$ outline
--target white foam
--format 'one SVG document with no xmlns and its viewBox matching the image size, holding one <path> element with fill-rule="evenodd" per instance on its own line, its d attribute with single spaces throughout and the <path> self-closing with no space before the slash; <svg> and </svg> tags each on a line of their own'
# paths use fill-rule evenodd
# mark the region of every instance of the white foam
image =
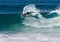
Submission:
<svg viewBox="0 0 60 42">
<path fill-rule="evenodd" d="M 60 42 L 60 35 L 51 35 L 39 34 L 31 34 L 27 33 L 29 34 L 8 34 L 10 35 L 4 34 L 0 34 L 0 42 Z"/>
<path fill-rule="evenodd" d="M 23 10 L 23 14 L 27 12 L 31 12 L 31 15 L 34 15 L 32 16 L 37 15 L 38 18 L 39 16 L 39 19 L 34 19 L 36 18 L 29 16 L 31 17 L 27 16 L 29 17 L 25 17 L 24 21 L 23 19 L 23 24 L 33 26 L 37 27 L 35 26 L 39 27 L 41 22 L 43 22 L 44 18 L 43 17 L 39 12 L 41 11 L 37 9 L 34 4 L 30 4 L 26 6 L 25 6 Z"/>
<path fill-rule="evenodd" d="M 21 14 L 25 14 L 27 12 L 38 12 L 36 13 L 40 12 L 40 11 L 36 9 L 35 4 L 28 4 L 30 5 L 26 5 L 23 9 L 23 13 Z"/>
<path fill-rule="evenodd" d="M 52 11 L 48 14 L 46 16 L 51 14 L 54 13 L 58 13 L 56 14 L 60 15 L 60 8 L 59 8 L 57 9 L 56 9 Z"/>
</svg>

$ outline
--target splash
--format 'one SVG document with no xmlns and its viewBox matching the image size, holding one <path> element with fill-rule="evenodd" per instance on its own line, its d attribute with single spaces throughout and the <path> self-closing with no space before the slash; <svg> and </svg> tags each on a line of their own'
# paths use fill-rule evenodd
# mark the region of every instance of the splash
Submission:
<svg viewBox="0 0 60 42">
<path fill-rule="evenodd" d="M 42 23 L 44 21 L 44 17 L 40 14 L 40 10 L 36 8 L 36 6 L 33 4 L 28 5 L 23 8 L 23 14 L 25 14 L 26 12 L 31 12 L 31 14 L 30 15 L 28 15 L 28 17 L 25 17 L 23 24 L 25 24 L 25 25 L 30 25 L 30 26 L 38 26 L 39 27 L 40 23 Z M 34 16 L 37 16 L 39 19 L 36 19 Z M 31 15 L 31 16 L 30 15 Z M 33 16 L 33 17 L 32 17 Z M 33 25 L 32 25 L 33 24 Z M 37 25 L 36 25 L 37 24 Z"/>
<path fill-rule="evenodd" d="M 24 19 L 22 24 L 24 24 L 28 26 L 39 27 L 37 28 L 46 27 L 51 28 L 57 26 L 57 27 L 60 26 L 60 17 L 50 18 L 52 19 L 46 19 L 40 14 L 40 10 L 38 10 L 34 4 L 32 4 L 25 6 L 23 9 L 23 14 L 27 12 L 32 12 L 31 15 L 33 15 L 33 16 L 37 14 L 39 15 L 36 15 L 40 18 L 38 19 L 37 19 L 33 17 L 30 16 L 26 17 L 24 18 L 26 19 Z M 51 14 L 56 12 L 59 16 L 60 12 L 60 9 L 57 9 L 52 11 L 48 14 L 47 15 L 47 16 Z M 58 21 L 57 22 L 57 20 L 58 20 Z"/>
<path fill-rule="evenodd" d="M 30 4 L 26 6 L 23 8 L 23 13 L 21 14 L 24 14 L 28 12 L 32 12 L 31 13 L 30 15 L 34 16 L 38 15 L 36 16 L 39 17 L 41 19 L 44 17 L 40 14 L 40 10 L 36 8 L 35 4 Z"/>
<path fill-rule="evenodd" d="M 60 15 L 60 8 L 59 8 L 57 9 L 56 9 L 52 11 L 48 14 L 46 16 L 51 14 L 54 13 L 58 13 L 56 14 Z"/>
<path fill-rule="evenodd" d="M 30 4 L 28 5 L 23 8 L 23 14 L 27 12 L 37 12 L 37 13 L 41 11 L 39 9 L 38 11 L 35 5 L 36 4 Z"/>
</svg>

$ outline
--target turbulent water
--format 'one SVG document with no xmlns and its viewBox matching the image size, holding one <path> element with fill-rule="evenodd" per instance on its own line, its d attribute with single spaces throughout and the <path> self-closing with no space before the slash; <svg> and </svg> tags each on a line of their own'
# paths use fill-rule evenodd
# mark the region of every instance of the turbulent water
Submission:
<svg viewBox="0 0 60 42">
<path fill-rule="evenodd" d="M 0 12 L 1 10 L 0 15 L 0 42 L 60 42 L 60 11 L 59 6 L 53 5 L 36 5 L 36 6 L 33 4 L 29 4 L 31 5 L 28 5 L 24 6 L 26 5 L 12 6 L 1 6 L 0 9 L 1 9 Z M 32 12 L 29 16 L 29 14 L 24 17 L 22 15 L 27 12 Z M 4 9 L 2 8 L 5 7 Z"/>
</svg>

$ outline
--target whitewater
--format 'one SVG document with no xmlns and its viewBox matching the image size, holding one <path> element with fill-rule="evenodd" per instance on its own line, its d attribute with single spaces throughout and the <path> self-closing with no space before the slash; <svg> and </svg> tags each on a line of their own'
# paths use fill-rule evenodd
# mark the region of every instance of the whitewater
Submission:
<svg viewBox="0 0 60 42">
<path fill-rule="evenodd" d="M 13 31 L 6 32 L 8 31 L 3 31 L 3 33 L 0 33 L 0 42 L 60 42 L 60 10 L 58 9 L 50 11 L 46 16 L 52 15 L 52 13 L 56 13 L 58 16 L 51 18 L 46 19 L 46 18 L 42 16 L 40 12 L 41 12 L 39 8 L 38 10 L 35 5 L 36 4 L 31 4 L 27 5 L 23 8 L 22 15 L 19 17 L 23 18 L 24 13 L 28 12 L 32 12 L 29 16 L 29 14 L 25 16 L 23 20 L 22 19 L 22 23 L 21 27 L 20 24 L 16 24 L 9 27 L 10 28 L 22 28 L 21 32 L 20 29 L 15 29 L 19 32 L 13 33 L 11 32 Z M 37 16 L 38 18 L 38 19 L 35 17 L 33 16 Z"/>
</svg>

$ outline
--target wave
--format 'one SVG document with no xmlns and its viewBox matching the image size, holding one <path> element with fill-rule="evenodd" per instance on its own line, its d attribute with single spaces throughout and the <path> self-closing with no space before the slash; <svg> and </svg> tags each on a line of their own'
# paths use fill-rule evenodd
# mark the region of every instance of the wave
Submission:
<svg viewBox="0 0 60 42">
<path fill-rule="evenodd" d="M 37 15 L 35 14 L 38 14 L 37 18 L 38 17 L 40 18 L 38 19 L 33 16 L 34 17 L 30 16 L 24 18 L 26 19 L 24 19 L 22 24 L 29 25 L 27 26 L 39 27 L 39 28 L 42 27 L 49 27 L 50 28 L 56 26 L 60 26 L 60 22 L 58 22 L 60 21 L 60 17 L 58 16 L 53 18 L 47 19 L 46 19 L 41 15 L 40 11 L 41 10 L 37 11 L 38 10 L 34 4 L 29 5 L 25 6 L 23 10 L 23 14 L 26 12 L 35 12 L 30 14 L 32 15 L 33 14 Z M 58 14 L 59 16 L 60 12 L 59 10 L 55 10 L 50 12 L 45 16 L 48 16 L 49 14 L 49 16 L 53 14 L 51 13 L 55 14 L 55 11 L 57 15 Z M 53 16 L 52 15 L 52 17 L 53 17 Z M 58 20 L 58 21 L 57 21 L 57 20 Z"/>
<path fill-rule="evenodd" d="M 51 14 L 54 13 L 58 13 L 56 14 L 60 15 L 60 8 L 59 8 L 57 9 L 56 9 L 52 11 L 48 14 L 46 16 Z"/>
<path fill-rule="evenodd" d="M 58 16 L 53 18 L 53 15 L 52 18 L 48 18 L 47 20 L 46 18 L 41 15 L 40 11 L 41 12 L 41 10 L 36 8 L 36 6 L 34 4 L 31 4 L 31 5 L 27 5 L 27 10 L 25 12 L 24 9 L 23 10 L 22 16 L 24 13 L 29 11 L 30 12 L 30 11 L 34 11 L 31 13 L 31 15 L 27 15 L 23 20 L 20 18 L 20 15 L 18 15 L 16 14 L 15 16 L 14 14 L 10 15 L 9 14 L 7 15 L 5 14 L 5 15 L 0 15 L 1 18 L 0 20 L 1 21 L 1 25 L 0 26 L 4 27 L 4 28 L 1 28 L 4 29 L 3 31 L 0 28 L 1 32 L 0 32 L 0 40 L 1 42 L 29 42 L 30 41 L 30 42 L 60 42 L 60 35 L 58 35 L 60 33 L 60 29 L 59 28 L 60 28 L 60 16 Z M 46 16 L 51 16 L 52 14 L 55 14 L 55 12 L 53 12 L 52 13 L 50 12 L 50 13 L 48 13 L 49 15 Z M 2 23 L 5 25 L 8 26 L 8 28 L 6 28 L 2 25 Z M 32 10 L 32 7 L 33 7 L 33 10 Z M 56 14 L 58 14 L 57 12 Z M 39 18 L 37 19 L 37 17 Z M 11 26 L 10 24 L 12 24 Z M 24 24 L 24 26 L 22 24 Z M 26 6 L 24 8 L 25 8 Z M 5 17 L 3 18 L 3 17 Z M 23 23 L 21 24 L 21 23 Z M 44 27 L 42 28 L 42 27 Z M 31 7 L 31 8 L 30 8 Z M 30 10 L 31 9 L 31 10 Z M 54 10 L 55 11 L 55 10 Z M 20 20 L 20 21 L 19 20 Z M 21 20 L 22 20 L 22 21 Z M 7 25 L 6 24 L 7 24 Z M 9 25 L 9 26 L 8 25 Z M 47 28 L 46 28 L 47 27 Z M 5 30 L 5 31 L 4 30 Z"/>
</svg>

